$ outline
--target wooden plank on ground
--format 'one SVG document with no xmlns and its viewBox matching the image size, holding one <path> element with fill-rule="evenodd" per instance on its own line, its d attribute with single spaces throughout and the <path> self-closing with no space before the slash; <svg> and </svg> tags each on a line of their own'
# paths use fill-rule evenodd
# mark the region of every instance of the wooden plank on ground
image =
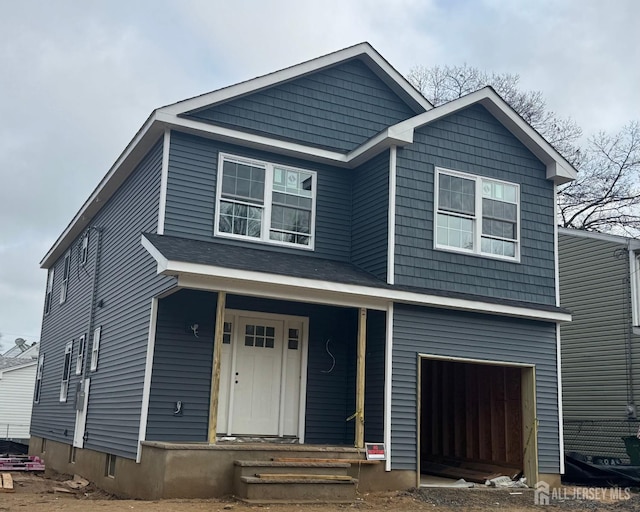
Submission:
<svg viewBox="0 0 640 512">
<path fill-rule="evenodd" d="M 485 481 L 500 476 L 504 476 L 500 473 L 495 473 L 451 466 L 430 462 L 423 462 L 421 465 L 421 472 L 449 478 L 459 479 L 461 478 L 468 482 L 485 483 Z"/>
<path fill-rule="evenodd" d="M 12 477 L 10 473 L 1 473 L 1 480 L 0 491 L 3 492 L 15 492 L 13 481 Z"/>
</svg>

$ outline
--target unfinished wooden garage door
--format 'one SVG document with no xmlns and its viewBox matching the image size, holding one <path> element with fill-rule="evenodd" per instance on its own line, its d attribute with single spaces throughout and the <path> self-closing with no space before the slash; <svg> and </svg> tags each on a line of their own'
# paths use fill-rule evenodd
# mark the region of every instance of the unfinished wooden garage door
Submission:
<svg viewBox="0 0 640 512">
<path fill-rule="evenodd" d="M 423 359 L 421 371 L 421 461 L 455 459 L 484 462 L 523 468 L 522 418 L 522 397 L 521 392 L 522 372 L 520 368 L 427 359 Z"/>
</svg>

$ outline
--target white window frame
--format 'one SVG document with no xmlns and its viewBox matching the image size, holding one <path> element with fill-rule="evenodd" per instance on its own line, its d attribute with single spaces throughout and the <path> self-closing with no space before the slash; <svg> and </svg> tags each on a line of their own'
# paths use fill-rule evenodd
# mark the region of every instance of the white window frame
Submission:
<svg viewBox="0 0 640 512">
<path fill-rule="evenodd" d="M 444 168 L 435 167 L 434 192 L 433 244 L 435 249 L 467 254 L 471 255 L 514 262 L 520 262 L 521 248 L 521 197 L 519 184 Z M 510 186 L 515 187 L 517 199 L 516 205 L 517 211 L 516 240 L 509 240 L 515 243 L 515 256 L 511 257 L 481 251 L 482 227 L 483 216 L 482 211 L 482 186 L 483 182 L 499 183 Z M 460 217 L 472 220 L 473 224 L 473 249 L 467 249 L 438 243 L 437 232 L 438 213 L 455 216 L 451 212 L 439 209 L 439 189 L 440 177 L 443 174 L 474 181 L 475 187 L 475 211 L 473 215 L 460 214 Z"/>
<path fill-rule="evenodd" d="M 63 272 L 63 278 L 61 286 L 60 295 L 60 304 L 62 304 L 66 301 L 68 293 L 68 284 L 71 267 L 71 252 L 69 251 L 64 255 Z"/>
<path fill-rule="evenodd" d="M 71 374 L 72 355 L 73 349 L 73 340 L 65 344 L 65 350 L 64 354 L 63 367 L 60 390 L 60 395 L 59 402 L 66 402 L 68 394 L 69 382 Z"/>
<path fill-rule="evenodd" d="M 85 336 L 84 334 L 79 338 L 78 342 L 77 357 L 75 375 L 81 375 L 82 373 L 84 363 L 85 343 Z"/>
<path fill-rule="evenodd" d="M 90 369 L 92 371 L 96 371 L 98 367 L 99 348 L 101 335 L 101 325 L 95 328 L 93 335 L 93 339 L 91 356 Z"/>
<path fill-rule="evenodd" d="M 44 354 L 40 354 L 38 360 L 36 374 L 36 379 L 34 391 L 34 402 L 39 404 L 42 388 L 42 382 L 44 359 Z"/>
<path fill-rule="evenodd" d="M 316 205 L 317 199 L 317 172 L 310 170 L 288 165 L 283 165 L 220 152 L 218 160 L 218 166 L 214 225 L 214 234 L 221 237 L 280 246 L 290 247 L 303 250 L 314 250 L 315 244 Z M 265 182 L 263 212 L 261 227 L 261 234 L 259 238 L 219 231 L 220 211 L 220 202 L 222 198 L 223 164 L 224 160 L 228 160 L 249 165 L 265 168 Z M 312 198 L 309 245 L 305 245 L 270 239 L 274 167 L 280 169 L 296 171 L 311 174 L 312 178 Z"/>
<path fill-rule="evenodd" d="M 54 283 L 55 267 L 51 267 L 49 271 L 47 279 L 47 285 L 45 297 L 45 303 L 44 314 L 47 315 L 51 312 L 52 294 Z"/>
<path fill-rule="evenodd" d="M 88 257 L 89 241 L 89 232 L 87 232 L 83 235 L 81 245 L 80 260 L 80 264 L 84 266 L 87 262 Z"/>
</svg>

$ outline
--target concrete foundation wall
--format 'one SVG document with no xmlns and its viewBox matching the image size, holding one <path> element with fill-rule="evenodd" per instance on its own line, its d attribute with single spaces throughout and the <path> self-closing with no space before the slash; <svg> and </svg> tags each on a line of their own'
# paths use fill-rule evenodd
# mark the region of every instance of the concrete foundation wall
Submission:
<svg viewBox="0 0 640 512">
<path fill-rule="evenodd" d="M 182 498 L 212 498 L 233 495 L 234 460 L 270 460 L 275 457 L 339 458 L 352 459 L 362 457 L 355 448 L 294 445 L 237 445 L 178 444 L 155 442 L 143 442 L 141 462 L 137 464 L 134 460 L 117 456 L 114 477 L 106 476 L 107 454 L 87 449 L 76 449 L 76 463 L 70 462 L 71 446 L 47 439 L 44 452 L 42 438 L 32 436 L 28 453 L 44 459 L 48 472 L 79 474 L 101 488 L 118 496 L 143 499 Z M 412 471 L 384 472 L 384 463 L 353 465 L 348 473 L 359 480 L 358 488 L 359 492 L 407 489 L 416 485 L 416 473 Z"/>
</svg>

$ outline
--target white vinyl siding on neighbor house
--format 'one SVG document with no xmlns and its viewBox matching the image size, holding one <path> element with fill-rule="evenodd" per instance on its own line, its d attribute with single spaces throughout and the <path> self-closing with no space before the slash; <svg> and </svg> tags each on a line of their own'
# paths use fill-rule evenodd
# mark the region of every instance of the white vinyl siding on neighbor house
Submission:
<svg viewBox="0 0 640 512">
<path fill-rule="evenodd" d="M 79 338 L 78 343 L 77 357 L 75 375 L 81 375 L 82 373 L 84 363 L 85 341 L 85 335 L 83 335 Z"/>
<path fill-rule="evenodd" d="M 314 234 L 316 191 L 316 172 L 228 155 L 220 154 L 215 221 L 215 235 L 300 248 L 314 249 Z"/>
<path fill-rule="evenodd" d="M 60 298 L 60 305 L 66 301 L 68 288 L 68 283 L 70 271 L 71 253 L 67 252 L 64 257 L 63 276 L 63 280 L 61 285 Z"/>
<path fill-rule="evenodd" d="M 71 341 L 66 344 L 65 348 L 64 359 L 63 372 L 61 381 L 60 394 L 60 402 L 67 402 L 68 389 L 69 381 L 71 373 L 71 363 L 72 357 L 73 341 Z"/>
<path fill-rule="evenodd" d="M 48 315 L 51 309 L 52 295 L 54 280 L 55 268 L 51 268 L 48 273 L 46 293 L 45 298 L 45 303 L 44 314 Z"/>
<path fill-rule="evenodd" d="M 99 349 L 101 333 L 101 325 L 94 330 L 92 348 L 90 366 L 90 370 L 93 371 L 97 370 L 98 364 Z"/>
<path fill-rule="evenodd" d="M 510 260 L 519 260 L 519 185 L 445 169 L 436 168 L 435 188 L 436 192 L 435 237 L 435 248 L 444 249 Z"/>
</svg>

